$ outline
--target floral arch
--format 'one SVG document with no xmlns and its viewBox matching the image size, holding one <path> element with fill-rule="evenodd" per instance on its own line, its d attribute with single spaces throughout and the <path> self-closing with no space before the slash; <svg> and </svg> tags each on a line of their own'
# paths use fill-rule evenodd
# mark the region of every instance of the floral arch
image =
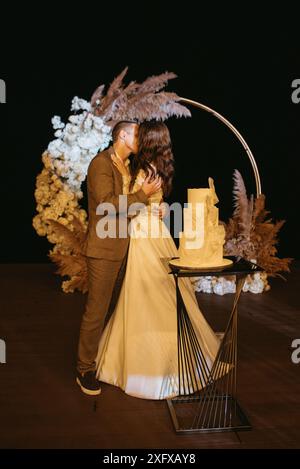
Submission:
<svg viewBox="0 0 300 469">
<path fill-rule="evenodd" d="M 33 218 L 33 226 L 39 236 L 46 236 L 49 242 L 54 245 L 47 256 L 58 266 L 56 273 L 67 278 L 62 283 L 63 292 L 72 292 L 77 289 L 83 293 L 87 292 L 87 274 L 86 259 L 82 252 L 82 248 L 87 228 L 87 212 L 79 205 L 82 198 L 81 184 L 85 180 L 89 164 L 96 154 L 107 147 L 111 139 L 111 131 L 117 121 L 130 119 L 140 122 L 153 119 L 165 120 L 171 117 L 191 117 L 189 109 L 181 103 L 195 105 L 212 113 L 234 131 L 242 143 L 251 161 L 256 181 L 257 195 L 248 200 L 242 176 L 235 169 L 234 180 L 235 211 L 226 225 L 226 235 L 225 254 L 240 255 L 256 261 L 266 269 L 267 274 L 253 274 L 257 277 L 249 277 L 244 286 L 244 291 L 261 292 L 268 289 L 267 275 L 278 275 L 278 271 L 289 271 L 288 265 L 291 259 L 279 259 L 276 255 L 277 234 L 284 221 L 274 223 L 265 219 L 268 213 L 265 209 L 265 197 L 261 192 L 260 179 L 254 158 L 247 144 L 235 128 L 222 116 L 201 103 L 180 97 L 175 93 L 165 91 L 164 89 L 169 80 L 177 76 L 173 73 L 165 73 L 147 78 L 143 83 L 131 82 L 125 86 L 123 80 L 127 72 L 126 67 L 113 81 L 104 95 L 105 85 L 99 86 L 93 94 L 90 101 L 74 97 L 71 106 L 72 113 L 69 117 L 67 124 L 63 123 L 59 116 L 53 116 L 52 123 L 56 138 L 50 142 L 47 149 L 42 155 L 43 169 L 36 179 L 35 197 L 37 214 Z M 235 278 L 196 278 L 194 285 L 196 290 L 220 294 L 235 291 Z"/>
</svg>

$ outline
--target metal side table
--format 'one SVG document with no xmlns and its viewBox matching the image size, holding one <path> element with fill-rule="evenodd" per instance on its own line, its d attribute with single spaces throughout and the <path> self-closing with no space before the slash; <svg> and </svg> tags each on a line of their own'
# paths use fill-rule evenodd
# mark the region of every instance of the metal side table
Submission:
<svg viewBox="0 0 300 469">
<path fill-rule="evenodd" d="M 230 266 L 218 271 L 210 270 L 186 270 L 170 265 L 169 261 L 176 258 L 166 258 L 162 260 L 169 273 L 174 276 L 176 287 L 177 313 L 178 349 L 178 396 L 166 400 L 176 432 L 180 433 L 249 430 L 251 426 L 249 421 L 237 400 L 236 374 L 237 370 L 237 333 L 238 303 L 243 286 L 248 274 L 263 271 L 261 267 L 240 257 L 225 256 L 234 262 Z M 228 323 L 215 360 L 210 368 L 207 363 L 187 312 L 179 288 L 178 279 L 182 277 L 217 276 L 232 276 L 236 275 L 236 291 Z"/>
</svg>

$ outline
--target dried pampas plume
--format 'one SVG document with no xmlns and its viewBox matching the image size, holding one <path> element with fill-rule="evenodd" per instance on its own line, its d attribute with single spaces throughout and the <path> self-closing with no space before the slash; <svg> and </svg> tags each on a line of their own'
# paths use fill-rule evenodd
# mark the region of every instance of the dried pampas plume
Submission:
<svg viewBox="0 0 300 469">
<path fill-rule="evenodd" d="M 226 236 L 224 250 L 224 255 L 230 255 L 241 256 L 249 260 L 254 260 L 262 267 L 263 267 L 269 276 L 279 276 L 285 278 L 278 273 L 283 271 L 290 272 L 289 265 L 293 258 L 288 258 L 281 259 L 276 256 L 277 252 L 278 237 L 277 236 L 279 231 L 285 222 L 284 220 L 280 221 L 274 223 L 270 218 L 266 219 L 270 212 L 265 209 L 265 195 L 262 194 L 254 200 L 253 195 L 248 199 L 244 182 L 242 177 L 239 171 L 235 169 L 233 178 L 234 182 L 233 194 L 234 200 L 234 211 L 232 216 L 226 225 Z"/>
<path fill-rule="evenodd" d="M 166 72 L 159 75 L 150 77 L 140 84 L 133 81 L 126 86 L 124 85 L 123 80 L 128 70 L 127 66 L 113 81 L 108 89 L 106 96 L 103 96 L 104 84 L 96 89 L 91 98 L 91 104 L 94 114 L 104 118 L 107 124 L 114 125 L 114 123 L 120 120 L 137 120 L 140 122 L 147 120 L 164 120 L 172 116 L 181 117 L 190 117 L 191 113 L 187 108 L 179 103 L 180 97 L 175 93 L 160 91 L 165 87 L 169 80 L 177 77 L 174 73 Z"/>
<path fill-rule="evenodd" d="M 72 229 L 71 229 L 54 220 L 50 219 L 48 220 L 49 228 L 49 233 L 54 232 L 57 240 L 56 251 L 51 251 L 48 255 L 53 262 L 57 264 L 58 268 L 55 273 L 64 276 L 69 276 L 70 280 L 64 281 L 62 285 L 63 291 L 68 292 L 73 292 L 76 288 L 84 293 L 88 290 L 87 281 L 87 267 L 86 258 L 83 254 L 83 244 L 85 240 L 85 227 L 78 218 L 74 217 L 72 221 Z"/>
</svg>

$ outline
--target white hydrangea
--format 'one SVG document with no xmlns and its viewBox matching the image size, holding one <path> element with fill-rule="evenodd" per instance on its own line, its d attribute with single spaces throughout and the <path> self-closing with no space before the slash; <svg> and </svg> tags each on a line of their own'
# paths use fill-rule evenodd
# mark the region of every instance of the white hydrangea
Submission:
<svg viewBox="0 0 300 469">
<path fill-rule="evenodd" d="M 109 144 L 111 140 L 111 128 L 107 126 L 102 118 L 91 113 L 91 108 L 90 103 L 75 96 L 72 101 L 71 111 L 82 112 L 70 115 L 67 124 L 63 123 L 59 116 L 54 116 L 51 121 L 55 132 L 56 139 L 50 142 L 47 150 L 50 157 L 54 160 L 53 165 L 56 170 L 58 175 L 64 177 L 66 185 L 69 189 L 77 194 L 81 193 L 80 189 L 82 181 L 84 181 L 86 176 L 88 167 L 90 162 L 96 154 L 106 148 Z"/>
<path fill-rule="evenodd" d="M 253 281 L 247 284 L 248 288 L 248 291 L 255 294 L 262 293 L 264 289 L 265 284 L 259 273 L 255 273 L 253 276 Z"/>
<path fill-rule="evenodd" d="M 65 125 L 61 120 L 60 116 L 54 116 L 51 121 L 54 129 L 61 129 L 65 127 Z"/>
<path fill-rule="evenodd" d="M 191 279 L 195 292 L 214 293 L 219 295 L 223 295 L 229 293 L 236 293 L 236 281 L 225 277 L 218 276 L 203 276 L 201 277 L 191 277 Z M 242 291 L 245 292 L 250 292 L 256 294 L 261 293 L 270 289 L 267 279 L 267 274 L 264 272 L 258 272 L 247 276 Z"/>
<path fill-rule="evenodd" d="M 85 110 L 89 112 L 91 111 L 91 106 L 89 102 L 76 96 L 72 99 L 71 109 L 73 111 Z"/>
<path fill-rule="evenodd" d="M 228 280 L 224 277 L 219 277 L 221 278 L 218 278 L 214 285 L 213 292 L 214 290 L 214 293 L 219 295 L 223 295 L 227 293 L 235 293 L 236 291 L 236 285 L 234 281 L 230 280 Z"/>
</svg>

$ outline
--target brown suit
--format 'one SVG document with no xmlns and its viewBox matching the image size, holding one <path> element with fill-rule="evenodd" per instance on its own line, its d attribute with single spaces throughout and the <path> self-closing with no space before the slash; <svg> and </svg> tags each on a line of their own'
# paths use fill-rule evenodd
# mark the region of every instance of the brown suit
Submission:
<svg viewBox="0 0 300 469">
<path fill-rule="evenodd" d="M 119 196 L 123 191 L 123 183 L 121 174 L 113 164 L 110 154 L 114 153 L 113 146 L 95 156 L 89 165 L 87 179 L 89 220 L 88 225 L 88 230 L 84 247 L 84 253 L 87 257 L 88 273 L 88 295 L 85 312 L 82 318 L 78 350 L 78 357 L 77 370 L 82 373 L 95 369 L 95 359 L 97 354 L 98 346 L 108 313 L 112 313 L 118 298 L 125 272 L 127 253 L 129 242 L 129 236 L 120 239 L 118 226 L 121 218 L 125 218 L 126 228 L 128 220 L 126 211 L 119 211 Z M 100 215 L 96 214 L 97 207 L 103 203 L 111 203 L 116 210 L 117 237 L 100 238 L 96 231 L 97 224 L 107 213 Z M 137 193 L 127 195 L 127 202 L 128 208 L 133 203 L 148 203 L 148 197 L 140 189 Z"/>
<path fill-rule="evenodd" d="M 101 203 L 111 203 L 115 208 L 117 212 L 116 222 L 117 226 L 116 234 L 118 235 L 118 226 L 121 217 L 127 215 L 118 212 L 119 208 L 119 197 L 123 192 L 123 186 L 122 177 L 119 171 L 113 164 L 110 155 L 114 153 L 113 147 L 109 147 L 108 149 L 98 154 L 91 162 L 88 169 L 87 180 L 89 221 L 87 237 L 84 248 L 84 252 L 86 256 L 97 258 L 103 258 L 113 260 L 120 260 L 124 258 L 128 247 L 129 237 L 123 238 L 99 238 L 96 231 L 96 224 L 106 215 L 96 215 L 97 206 Z M 146 204 L 148 203 L 148 198 L 141 189 L 137 193 L 127 195 L 128 206 L 134 203 L 140 202 Z"/>
</svg>

